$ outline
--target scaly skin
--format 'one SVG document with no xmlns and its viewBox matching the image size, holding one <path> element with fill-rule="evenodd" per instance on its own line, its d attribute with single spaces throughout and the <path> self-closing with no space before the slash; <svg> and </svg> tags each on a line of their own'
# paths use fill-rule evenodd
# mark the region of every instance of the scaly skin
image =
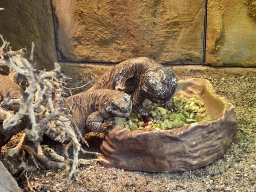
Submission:
<svg viewBox="0 0 256 192">
<path fill-rule="evenodd" d="M 172 98 L 175 92 L 177 85 L 177 79 L 172 70 L 166 68 L 159 63 L 151 59 L 144 57 L 139 57 L 124 61 L 119 64 L 115 66 L 108 72 L 102 75 L 92 87 L 90 90 L 103 89 L 109 89 L 123 91 L 123 92 L 133 94 L 133 107 L 138 114 L 148 116 L 148 112 L 143 108 L 142 104 L 145 99 L 148 99 L 152 102 L 156 103 L 160 102 L 164 102 L 166 107 L 170 106 L 172 102 Z"/>
<path fill-rule="evenodd" d="M 8 76 L 0 75 L 0 99 L 1 103 L 8 95 L 11 99 L 19 99 L 22 95 L 24 92 L 19 85 L 12 81 Z M 11 105 L 7 107 L 9 107 L 8 110 L 12 110 L 16 112 L 19 110 L 19 106 L 18 104 L 16 105 Z"/>
<path fill-rule="evenodd" d="M 82 92 L 78 94 L 69 97 L 65 99 L 73 109 L 75 117 L 74 118 L 77 125 L 83 136 L 87 131 L 99 132 L 103 132 L 107 127 L 113 119 L 115 117 L 126 117 L 131 114 L 132 106 L 131 98 L 128 94 L 118 91 L 114 90 L 102 89 L 94 90 Z"/>
</svg>

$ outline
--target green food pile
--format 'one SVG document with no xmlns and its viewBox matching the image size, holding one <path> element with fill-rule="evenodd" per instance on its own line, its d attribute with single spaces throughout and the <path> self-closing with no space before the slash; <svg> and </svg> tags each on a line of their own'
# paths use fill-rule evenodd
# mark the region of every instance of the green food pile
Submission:
<svg viewBox="0 0 256 192">
<path fill-rule="evenodd" d="M 182 96 L 178 98 L 173 98 L 172 106 L 170 110 L 165 108 L 161 107 L 161 104 L 156 104 L 149 101 L 145 106 L 152 118 L 149 121 L 147 126 L 145 126 L 144 122 L 140 116 L 134 112 L 130 116 L 126 118 L 126 122 L 124 123 L 124 127 L 133 130 L 146 130 L 146 131 L 163 129 L 162 130 L 182 127 L 183 126 L 194 122 L 198 122 L 204 119 L 208 119 L 208 120 L 213 118 L 213 116 L 206 116 L 206 110 L 203 103 L 198 99 L 193 97 L 189 99 L 185 99 L 187 98 Z"/>
</svg>

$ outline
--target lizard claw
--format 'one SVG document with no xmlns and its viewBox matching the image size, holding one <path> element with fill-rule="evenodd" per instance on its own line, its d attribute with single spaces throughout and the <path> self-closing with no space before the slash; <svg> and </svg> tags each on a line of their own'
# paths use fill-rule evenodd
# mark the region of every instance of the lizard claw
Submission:
<svg viewBox="0 0 256 192">
<path fill-rule="evenodd" d="M 110 122 L 103 123 L 101 128 L 102 132 L 107 132 L 111 130 L 116 124 L 114 121 L 108 121 Z"/>
<path fill-rule="evenodd" d="M 175 106 L 172 102 L 167 102 L 163 104 L 163 107 L 173 112 L 176 112 L 177 110 Z"/>
</svg>

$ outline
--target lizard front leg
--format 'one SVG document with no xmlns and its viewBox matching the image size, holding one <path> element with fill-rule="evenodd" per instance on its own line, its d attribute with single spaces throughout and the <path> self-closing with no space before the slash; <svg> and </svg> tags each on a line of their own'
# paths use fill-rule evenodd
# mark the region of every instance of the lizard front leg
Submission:
<svg viewBox="0 0 256 192">
<path fill-rule="evenodd" d="M 167 109 L 172 111 L 173 112 L 175 107 L 173 103 L 173 97 L 172 97 L 166 101 L 163 105 L 163 107 Z"/>
<path fill-rule="evenodd" d="M 92 113 L 87 117 L 86 122 L 86 128 L 90 131 L 97 132 L 101 132 L 101 128 L 103 121 L 104 123 L 104 118 L 101 116 L 99 111 L 97 111 Z"/>
<path fill-rule="evenodd" d="M 142 103 L 143 103 L 145 99 L 144 98 L 140 91 L 138 89 L 134 92 L 133 99 L 133 106 L 135 111 L 142 116 L 143 116 L 143 115 L 148 117 L 149 114 L 147 110 L 143 107 Z"/>
<path fill-rule="evenodd" d="M 93 113 L 88 116 L 86 122 L 86 126 L 89 131 L 98 132 L 103 132 L 107 130 L 109 128 L 113 126 L 113 121 L 109 121 L 110 119 L 106 122 L 103 121 L 105 120 L 102 116 L 99 111 L 97 111 Z"/>
</svg>

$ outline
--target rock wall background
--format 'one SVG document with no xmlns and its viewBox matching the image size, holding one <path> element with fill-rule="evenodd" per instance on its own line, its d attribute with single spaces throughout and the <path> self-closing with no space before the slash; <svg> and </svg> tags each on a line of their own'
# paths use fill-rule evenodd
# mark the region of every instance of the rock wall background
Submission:
<svg viewBox="0 0 256 192">
<path fill-rule="evenodd" d="M 213 0 L 209 0 L 208 3 L 207 39 L 206 60 L 207 63 L 214 66 L 220 66 L 224 65 L 235 66 L 242 66 L 247 67 L 256 66 L 256 45 L 255 47 L 256 39 L 256 0 L 243 0 L 245 1 L 237 0 L 229 1 Z"/>
<path fill-rule="evenodd" d="M 56 30 L 57 34 L 59 54 L 62 60 L 81 62 L 87 61 L 92 62 L 119 62 L 123 60 L 138 56 L 145 56 L 156 59 L 161 62 L 191 62 L 198 63 L 202 62 L 203 35 L 204 17 L 204 1 L 199 0 L 189 1 L 184 0 L 180 1 L 172 0 L 127 0 L 123 1 L 103 0 L 88 1 L 88 0 L 73 1 L 67 0 L 52 0 L 58 22 Z"/>
<path fill-rule="evenodd" d="M 41 68 L 52 69 L 54 60 L 79 63 L 118 62 L 137 56 L 146 56 L 157 60 L 163 63 L 196 64 L 205 64 L 215 66 L 240 66 L 247 67 L 256 66 L 256 0 L 235 0 L 231 1 L 207 0 L 207 23 L 205 23 L 205 0 L 179 0 L 126 0 L 122 1 L 112 0 L 97 0 L 93 1 L 85 0 L 40 0 L 36 1 L 22 0 L 0 0 L 0 6 L 6 9 L 0 12 L 0 33 L 10 41 L 14 51 L 27 45 L 29 53 L 32 40 L 36 43 L 35 58 Z M 203 27 L 207 27 L 206 33 Z M 204 39 L 206 35 L 206 46 Z"/>
<path fill-rule="evenodd" d="M 51 4 L 50 0 L 36 0 L 38 1 L 30 0 L 0 0 L 0 8 L 4 8 L 6 10 L 0 12 L 0 34 L 3 34 L 4 38 L 10 41 L 10 45 L 14 51 L 23 48 L 27 45 L 28 51 L 27 56 L 29 56 L 32 42 L 36 43 L 35 44 L 35 48 L 34 57 L 38 65 L 38 68 L 45 69 L 53 69 L 53 62 L 57 61 L 56 53 L 54 32 L 52 14 Z M 1 41 L 0 45 L 2 45 Z"/>
</svg>

